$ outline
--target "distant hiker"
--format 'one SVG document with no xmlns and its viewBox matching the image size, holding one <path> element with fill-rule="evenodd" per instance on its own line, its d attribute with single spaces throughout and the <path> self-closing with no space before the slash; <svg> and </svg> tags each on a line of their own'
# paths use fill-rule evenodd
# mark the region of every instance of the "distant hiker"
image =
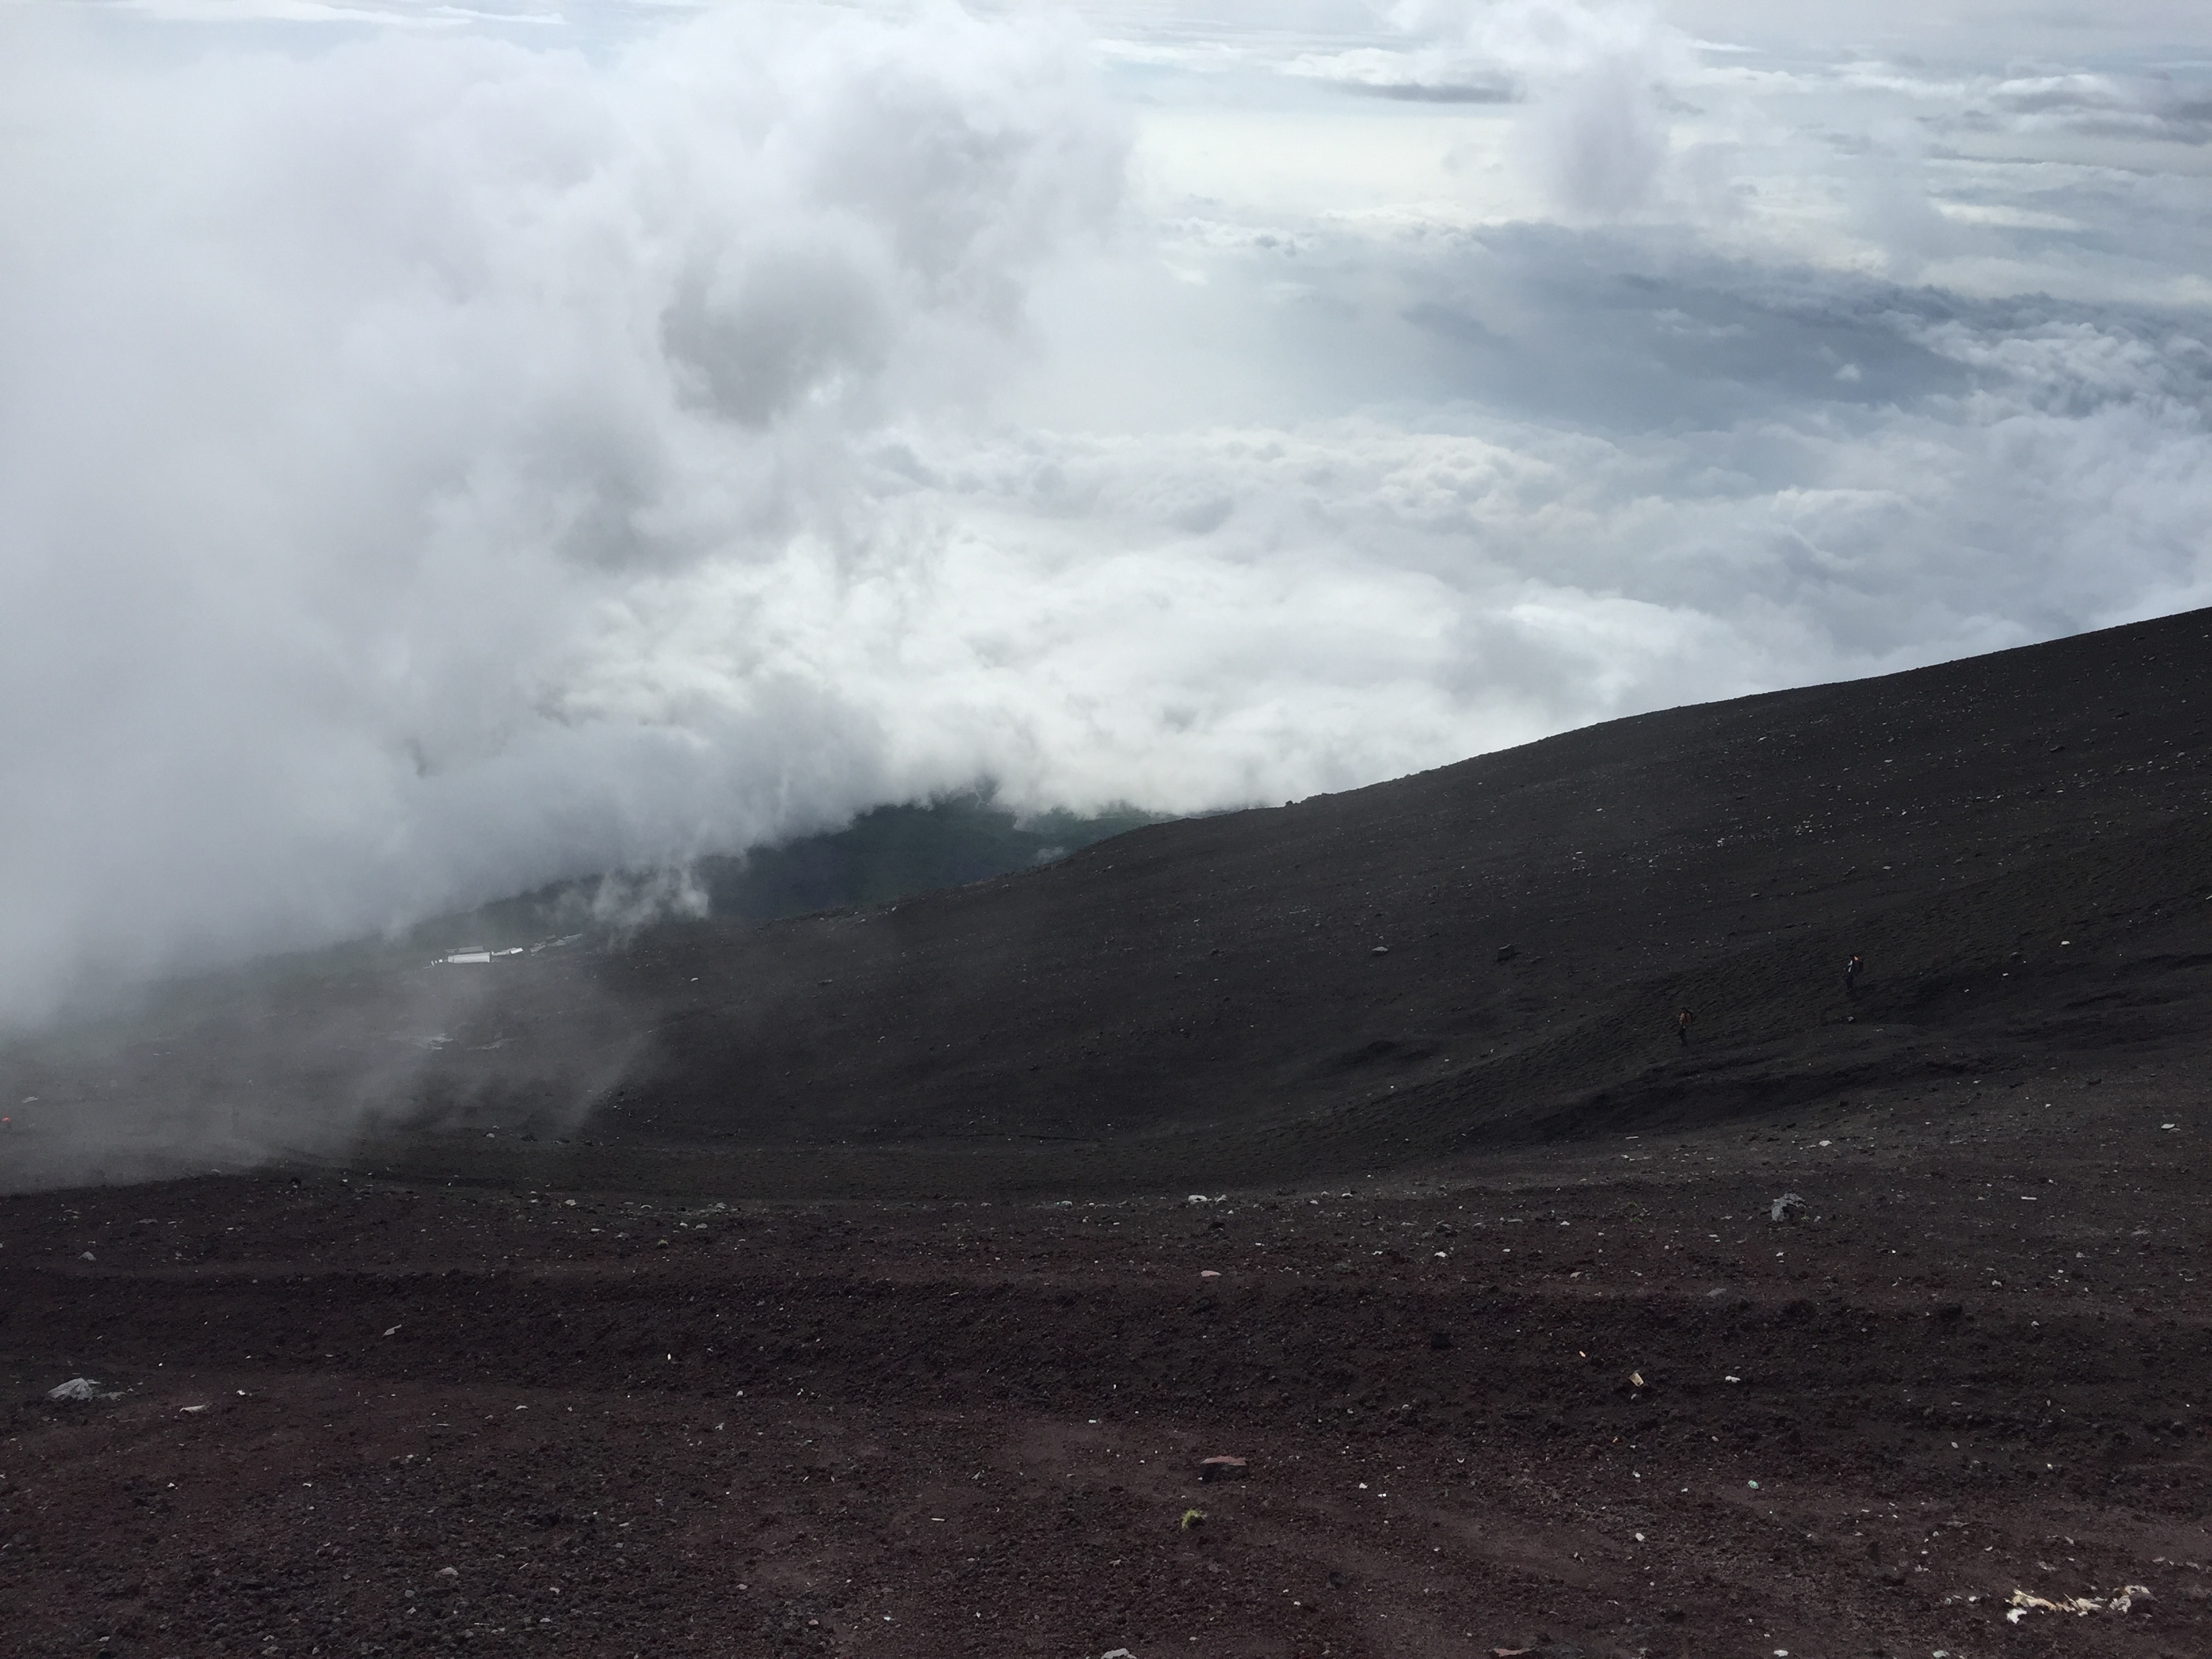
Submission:
<svg viewBox="0 0 2212 1659">
<path fill-rule="evenodd" d="M 1849 958 L 1843 974 L 1847 995 L 1855 995 L 1856 981 L 1863 969 L 1863 962 L 1859 954 L 1854 953 Z"/>
<path fill-rule="evenodd" d="M 1683 1046 L 1686 1046 L 1689 1041 L 1690 1029 L 1694 1019 L 1694 1014 L 1686 1007 L 1678 1012 L 1676 1024 L 1678 1040 Z"/>
</svg>

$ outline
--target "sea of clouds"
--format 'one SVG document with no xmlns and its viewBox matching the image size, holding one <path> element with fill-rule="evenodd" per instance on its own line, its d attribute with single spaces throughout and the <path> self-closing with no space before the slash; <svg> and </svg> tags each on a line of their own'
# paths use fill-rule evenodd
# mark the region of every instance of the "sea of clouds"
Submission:
<svg viewBox="0 0 2212 1659">
<path fill-rule="evenodd" d="M 1764 8 L 1528 0 L 1091 8 L 143 3 L 0 12 L 0 1024 L 40 1019 L 87 987 L 360 934 L 575 874 L 663 866 L 835 824 L 865 806 L 993 780 L 1014 803 L 1189 810 L 1304 797 L 1632 711 L 1911 665 L 2211 602 L 2212 83 L 2189 11 L 2146 4 L 2076 28 L 1989 15 L 1950 30 L 1876 4 L 1831 39 Z"/>
</svg>

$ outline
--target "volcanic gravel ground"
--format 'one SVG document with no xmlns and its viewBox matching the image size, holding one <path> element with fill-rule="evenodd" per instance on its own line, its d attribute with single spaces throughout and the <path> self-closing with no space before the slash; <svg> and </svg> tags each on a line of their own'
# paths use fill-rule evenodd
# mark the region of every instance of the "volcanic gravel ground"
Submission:
<svg viewBox="0 0 2212 1659">
<path fill-rule="evenodd" d="M 0 1628 L 21 1655 L 1091 1656 L 2200 1656 L 2212 1651 L 2203 1097 L 2187 1055 L 2154 1051 L 1887 1090 L 1720 1129 L 1607 1136 L 1386 1180 L 1111 1201 L 676 1205 L 581 1192 L 506 1192 L 305 1174 L 20 1195 L 0 1201 L 0 1255 L 10 1289 L 0 1370 L 11 1404 L 0 1455 Z M 2128 1611 L 2006 1613 L 2013 1592 L 2106 1599 L 2133 1584 Z M 56 1405 L 44 1390 L 82 1375 L 113 1397 Z M 1200 1483 L 1201 1458 L 1246 1457 L 1247 1478 Z M 1807 1201 L 1796 1221 L 1769 1218 L 1784 1191 Z"/>
<path fill-rule="evenodd" d="M 1626 720 L 1365 791 L 1127 834 L 1038 871 L 886 907 L 760 926 L 711 919 L 432 964 L 367 945 L 173 987 L 143 1004 L 1 1048 L 0 1369 L 0 1651 L 137 1659 L 518 1651 L 603 1656 L 2189 1656 L 2209 1654 L 2204 1059 L 2212 1013 L 2212 614 L 2197 613 L 1904 675 Z M 70 1183 L 160 1171 L 198 1176 L 135 1188 Z M 1212 1455 L 1247 1458 L 1245 1479 L 1198 1482 Z M 112 1397 L 49 1402 L 75 1376 Z"/>
</svg>

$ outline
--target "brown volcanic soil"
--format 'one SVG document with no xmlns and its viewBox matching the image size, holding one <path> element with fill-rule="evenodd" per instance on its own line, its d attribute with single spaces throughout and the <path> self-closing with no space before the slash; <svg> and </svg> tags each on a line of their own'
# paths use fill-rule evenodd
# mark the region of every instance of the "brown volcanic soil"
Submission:
<svg viewBox="0 0 2212 1659">
<path fill-rule="evenodd" d="M 17 1122 L 0 1137 L 6 1183 L 224 1159 L 274 1136 L 297 1151 L 287 1171 L 0 1199 L 0 1375 L 14 1411 L 0 1454 L 0 1625 L 12 1652 L 131 1655 L 507 1650 L 614 1654 L 1459 1655 L 2212 1653 L 2203 1420 L 2208 1405 L 2203 1068 L 2212 955 L 2203 737 L 2212 618 L 2200 613 L 1916 673 L 1626 720 L 1351 795 L 1132 833 L 1042 871 L 887 908 L 754 927 L 697 923 L 460 968 L 344 952 L 182 988 L 139 1014 L 0 1058 Z M 2094 1596 L 2146 1584 L 2125 1613 L 2002 1614 L 2011 1592 Z M 1200 1488 L 1199 1457 L 1247 1455 L 1249 1480 Z M 76 1407 L 42 1395 L 79 1374 L 124 1391 Z"/>
<path fill-rule="evenodd" d="M 11 1305 L 0 1370 L 12 1400 L 0 1462 L 0 1619 L 14 1653 L 761 1655 L 1463 1656 L 1534 1646 L 1557 1656 L 2200 1656 L 2212 1650 L 2203 1144 L 2197 1086 L 2168 1065 L 2118 1063 L 1878 1095 L 1747 1127 L 1591 1142 L 1495 1159 L 1480 1176 L 1233 1194 L 1220 1203 L 677 1205 L 306 1176 L 40 1194 L 0 1200 Z M 2002 1615 L 2011 1592 L 2100 1595 L 2145 1584 L 2127 1613 Z M 123 1390 L 110 1401 L 56 1407 L 39 1394 L 77 1374 Z M 1249 1479 L 1201 1486 L 1200 1458 L 1246 1456 Z M 1766 1218 L 1784 1189 L 1808 1199 L 1805 1219 Z"/>
</svg>

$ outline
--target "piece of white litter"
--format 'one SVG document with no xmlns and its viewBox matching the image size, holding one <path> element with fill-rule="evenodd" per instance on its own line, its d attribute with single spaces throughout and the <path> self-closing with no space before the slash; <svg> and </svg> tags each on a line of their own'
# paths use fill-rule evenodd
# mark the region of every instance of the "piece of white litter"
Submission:
<svg viewBox="0 0 2212 1659">
<path fill-rule="evenodd" d="M 205 1411 L 208 1407 L 207 1404 L 201 1403 L 179 1407 L 181 1412 L 188 1413 L 195 1413 Z"/>
<path fill-rule="evenodd" d="M 1725 1376 L 1723 1379 L 1725 1382 L 1733 1384 L 1739 1383 L 1742 1381 L 1739 1376 Z"/>
<path fill-rule="evenodd" d="M 76 1377 L 65 1382 L 49 1391 L 47 1399 L 57 1401 L 86 1401 L 109 1397 L 101 1391 L 96 1380 L 86 1377 Z"/>
<path fill-rule="evenodd" d="M 492 958 L 489 951 L 468 951 L 449 954 L 444 960 L 449 963 L 488 963 Z"/>
<path fill-rule="evenodd" d="M 2148 1586 L 2128 1583 L 2107 1597 L 2061 1597 L 2051 1601 L 2021 1589 L 2015 1589 L 2008 1599 L 2008 1623 L 2018 1624 L 2031 1611 L 2069 1613 L 2081 1616 L 2104 1612 L 2124 1613 L 2130 1611 L 2135 1600 L 2154 1600 Z"/>
<path fill-rule="evenodd" d="M 382 1334 L 386 1338 L 396 1334 L 402 1327 L 398 1324 L 386 1329 Z"/>
</svg>

